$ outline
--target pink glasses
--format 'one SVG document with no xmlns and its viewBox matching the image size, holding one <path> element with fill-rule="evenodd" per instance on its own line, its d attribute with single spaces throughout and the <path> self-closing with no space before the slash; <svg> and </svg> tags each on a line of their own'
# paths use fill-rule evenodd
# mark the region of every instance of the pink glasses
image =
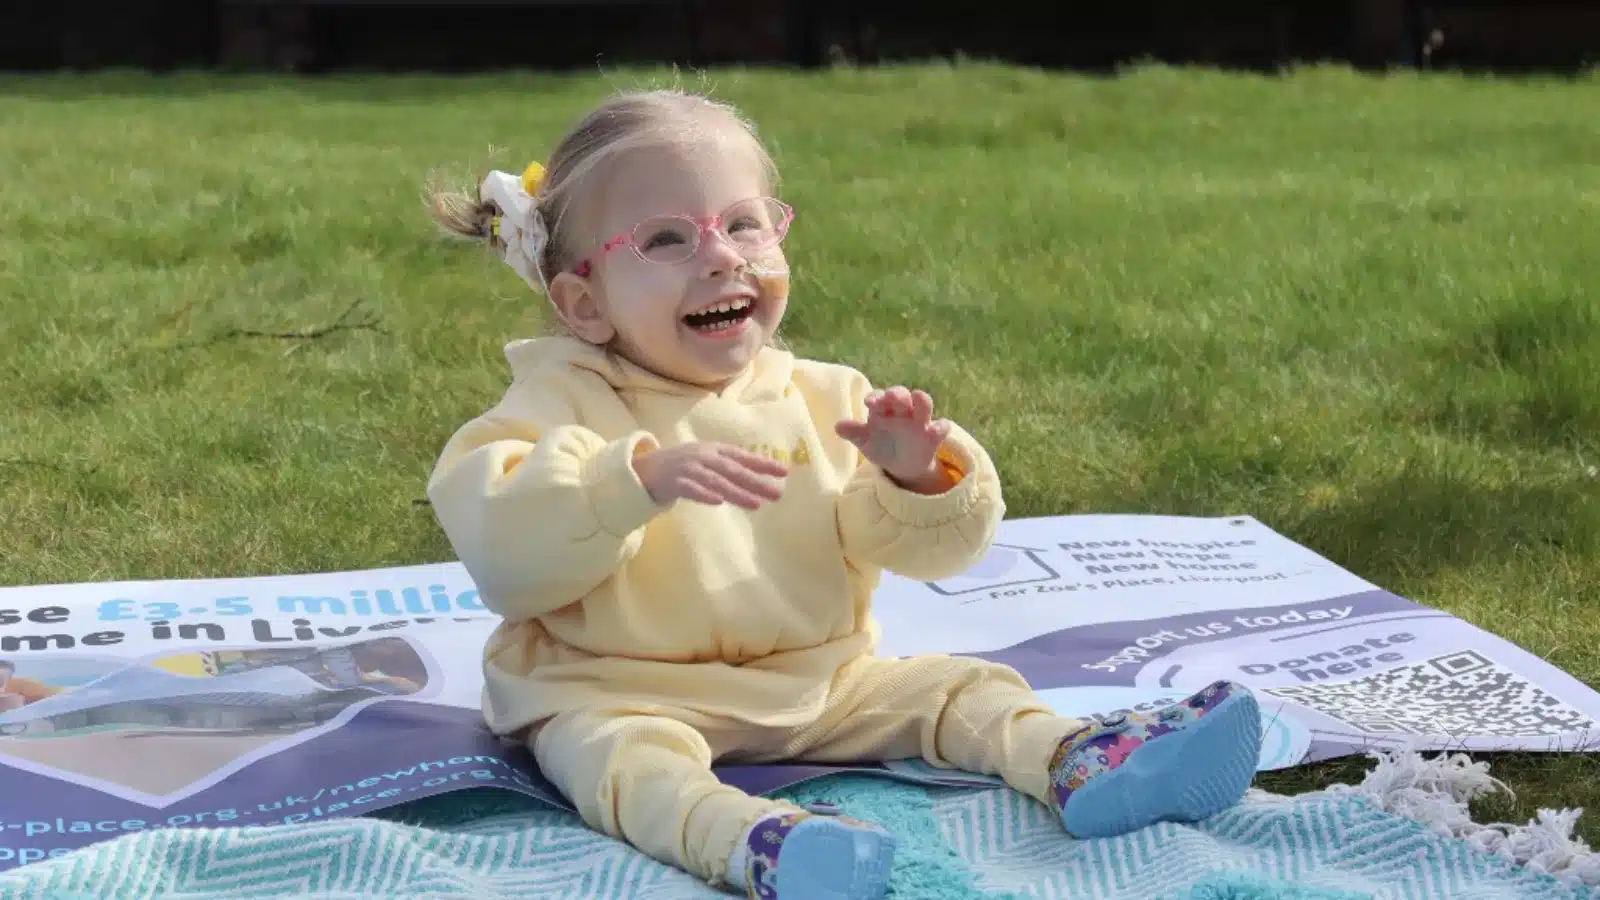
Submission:
<svg viewBox="0 0 1600 900">
<path fill-rule="evenodd" d="M 738 201 L 718 216 L 696 217 L 684 215 L 656 215 L 639 222 L 630 232 L 618 234 L 606 241 L 597 255 L 579 263 L 572 272 L 585 278 L 593 271 L 593 264 L 609 252 L 627 246 L 639 259 L 650 263 L 671 265 L 685 262 L 694 257 L 707 233 L 714 231 L 748 259 L 754 254 L 769 249 L 782 241 L 794 216 L 793 208 L 778 200 L 763 197 Z"/>
</svg>

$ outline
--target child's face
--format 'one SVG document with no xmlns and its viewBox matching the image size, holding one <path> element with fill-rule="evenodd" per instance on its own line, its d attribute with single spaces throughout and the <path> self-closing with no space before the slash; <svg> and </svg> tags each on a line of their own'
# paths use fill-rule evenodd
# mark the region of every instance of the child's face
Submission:
<svg viewBox="0 0 1600 900">
<path fill-rule="evenodd" d="M 786 309 L 789 274 L 779 243 L 754 252 L 736 245 L 774 225 L 760 199 L 769 192 L 757 157 L 735 136 L 710 136 L 692 149 L 639 151 L 607 170 L 598 215 L 591 225 L 589 249 L 594 268 L 588 281 L 598 313 L 622 355 L 660 376 L 707 387 L 722 386 L 749 366 L 778 328 Z M 631 235 L 650 262 L 624 246 L 599 254 L 601 244 L 616 235 Z M 664 214 L 703 220 L 733 212 L 718 228 L 702 228 L 697 239 L 689 219 L 665 220 Z M 705 312 L 727 305 L 722 315 L 706 316 Z"/>
</svg>

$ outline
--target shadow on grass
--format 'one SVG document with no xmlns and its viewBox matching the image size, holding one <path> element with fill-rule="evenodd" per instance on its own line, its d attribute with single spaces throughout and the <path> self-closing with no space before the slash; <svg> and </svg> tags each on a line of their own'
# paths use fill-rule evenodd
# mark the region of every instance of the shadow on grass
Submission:
<svg viewBox="0 0 1600 900">
<path fill-rule="evenodd" d="M 1303 512 L 1295 521 L 1273 524 L 1287 535 L 1343 567 L 1370 579 L 1418 578 L 1502 556 L 1518 548 L 1542 548 L 1577 554 L 1600 554 L 1600 481 L 1562 483 L 1490 484 L 1453 471 L 1425 471 L 1420 464 L 1410 464 L 1383 481 L 1353 487 L 1329 504 Z"/>
<path fill-rule="evenodd" d="M 1427 353 L 1439 364 L 1426 381 L 1414 381 L 1412 394 L 1395 418 L 1448 432 L 1480 436 L 1503 445 L 1545 447 L 1573 444 L 1594 447 L 1600 434 L 1600 310 L 1593 302 L 1577 297 L 1563 295 L 1520 303 L 1477 320 L 1469 320 Z"/>
</svg>

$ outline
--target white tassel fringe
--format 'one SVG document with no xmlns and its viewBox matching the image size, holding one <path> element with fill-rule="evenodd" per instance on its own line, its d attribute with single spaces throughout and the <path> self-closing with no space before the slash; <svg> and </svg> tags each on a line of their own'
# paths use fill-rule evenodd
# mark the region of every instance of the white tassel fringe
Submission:
<svg viewBox="0 0 1600 900">
<path fill-rule="evenodd" d="M 1600 855 L 1573 833 L 1582 809 L 1541 809 L 1525 826 L 1502 823 L 1482 825 L 1472 821 L 1468 805 L 1471 801 L 1498 792 L 1515 796 L 1509 787 L 1490 775 L 1487 762 L 1473 762 L 1466 754 L 1440 755 L 1429 759 L 1414 751 L 1372 751 L 1378 763 L 1359 785 L 1330 785 L 1328 793 L 1360 796 L 1389 813 L 1415 820 L 1435 833 L 1465 841 L 1477 850 L 1529 869 L 1551 875 L 1568 886 L 1600 887 Z"/>
</svg>

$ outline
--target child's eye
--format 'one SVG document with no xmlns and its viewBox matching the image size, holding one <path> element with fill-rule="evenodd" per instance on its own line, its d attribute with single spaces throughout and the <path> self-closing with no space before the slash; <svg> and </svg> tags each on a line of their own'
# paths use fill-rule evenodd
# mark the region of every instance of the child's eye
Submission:
<svg viewBox="0 0 1600 900">
<path fill-rule="evenodd" d="M 647 251 L 654 249 L 682 244 L 684 240 L 683 236 L 675 231 L 669 230 L 654 232 L 642 245 L 642 248 Z"/>
<path fill-rule="evenodd" d="M 758 221 L 751 217 L 741 217 L 729 225 L 728 229 L 730 233 L 742 230 L 756 229 L 761 227 Z"/>
</svg>

